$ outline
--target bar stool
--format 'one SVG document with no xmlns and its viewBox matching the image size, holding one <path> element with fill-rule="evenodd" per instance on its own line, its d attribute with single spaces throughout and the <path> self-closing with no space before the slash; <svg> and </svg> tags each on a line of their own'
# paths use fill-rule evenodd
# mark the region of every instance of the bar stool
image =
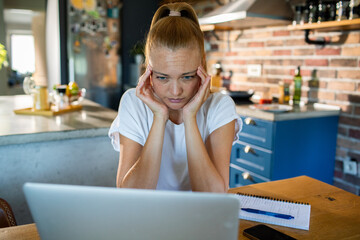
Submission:
<svg viewBox="0 0 360 240">
<path fill-rule="evenodd" d="M 15 226 L 17 225 L 14 214 L 12 210 L 10 205 L 4 199 L 0 198 L 0 228 Z"/>
</svg>

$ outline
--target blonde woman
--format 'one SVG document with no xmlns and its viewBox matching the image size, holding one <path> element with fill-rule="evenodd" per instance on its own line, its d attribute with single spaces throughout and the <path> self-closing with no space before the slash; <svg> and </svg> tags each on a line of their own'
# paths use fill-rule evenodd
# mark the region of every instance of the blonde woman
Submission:
<svg viewBox="0 0 360 240">
<path fill-rule="evenodd" d="M 117 118 L 113 122 L 109 132 L 115 150 L 119 151 L 119 162 L 116 183 L 117 187 L 170 190 L 180 190 L 212 192 L 226 192 L 229 184 L 229 164 L 232 145 L 241 123 L 235 109 L 235 105 L 231 98 L 220 93 L 210 93 L 210 77 L 205 70 L 205 63 L 204 40 L 195 11 L 189 4 L 181 2 L 162 5 L 156 12 L 153 18 L 146 42 L 145 51 L 147 70 L 140 78 L 136 89 L 129 89 L 122 97 Z"/>
</svg>

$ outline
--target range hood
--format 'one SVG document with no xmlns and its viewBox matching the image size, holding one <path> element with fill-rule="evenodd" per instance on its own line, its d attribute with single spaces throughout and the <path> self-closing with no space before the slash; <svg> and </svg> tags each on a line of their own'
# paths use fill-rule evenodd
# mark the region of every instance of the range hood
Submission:
<svg viewBox="0 0 360 240">
<path fill-rule="evenodd" d="M 214 30 L 215 27 L 219 29 L 240 29 L 264 26 L 285 25 L 290 24 L 293 17 L 293 11 L 288 1 L 289 0 L 236 0 L 216 9 L 200 18 L 199 21 L 203 31 L 210 30 Z"/>
</svg>

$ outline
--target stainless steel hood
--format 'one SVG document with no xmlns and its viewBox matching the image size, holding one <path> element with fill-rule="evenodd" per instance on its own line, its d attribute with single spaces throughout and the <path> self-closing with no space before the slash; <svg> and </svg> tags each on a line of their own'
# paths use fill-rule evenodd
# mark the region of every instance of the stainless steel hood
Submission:
<svg viewBox="0 0 360 240">
<path fill-rule="evenodd" d="M 293 17 L 293 11 L 288 1 L 286 0 L 236 0 L 216 9 L 200 18 L 199 19 L 199 23 L 205 31 L 207 26 L 211 25 L 219 27 L 228 27 L 236 29 L 240 29 L 263 26 L 284 25 L 290 24 Z"/>
</svg>

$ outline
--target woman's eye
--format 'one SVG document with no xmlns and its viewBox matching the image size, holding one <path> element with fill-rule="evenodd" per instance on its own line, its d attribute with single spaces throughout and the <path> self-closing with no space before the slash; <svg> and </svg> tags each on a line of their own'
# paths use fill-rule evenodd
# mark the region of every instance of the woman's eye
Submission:
<svg viewBox="0 0 360 240">
<path fill-rule="evenodd" d="M 158 80 L 162 80 L 163 81 L 167 79 L 166 77 L 162 76 L 158 76 L 156 77 Z"/>
<path fill-rule="evenodd" d="M 192 76 L 184 76 L 183 79 L 187 80 L 191 80 L 195 78 L 195 75 L 190 75 Z"/>
</svg>

